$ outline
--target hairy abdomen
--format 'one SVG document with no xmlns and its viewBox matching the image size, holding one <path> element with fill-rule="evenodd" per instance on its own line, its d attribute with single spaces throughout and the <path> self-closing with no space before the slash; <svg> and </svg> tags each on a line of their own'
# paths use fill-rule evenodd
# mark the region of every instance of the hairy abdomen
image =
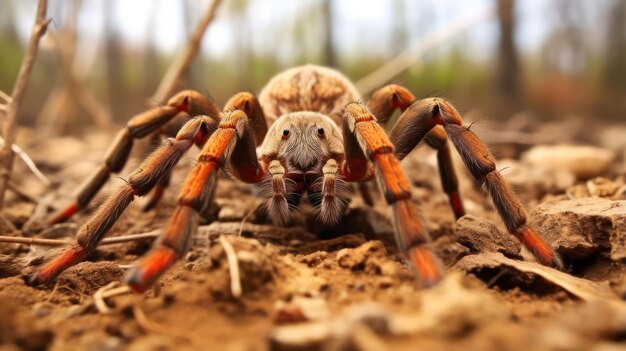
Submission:
<svg viewBox="0 0 626 351">
<path fill-rule="evenodd" d="M 349 103 L 359 99 L 359 95 L 354 85 L 342 74 L 332 69 L 314 65 L 306 65 L 287 70 L 274 77 L 260 92 L 259 99 L 269 124 L 273 122 L 283 114 L 300 111 L 312 111 L 321 113 L 330 117 L 340 125 L 340 111 Z"/>
</svg>

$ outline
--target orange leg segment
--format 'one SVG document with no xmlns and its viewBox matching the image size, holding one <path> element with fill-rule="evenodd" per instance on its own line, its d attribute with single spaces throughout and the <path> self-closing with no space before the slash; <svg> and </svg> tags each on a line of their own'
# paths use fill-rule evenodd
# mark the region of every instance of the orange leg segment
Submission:
<svg viewBox="0 0 626 351">
<path fill-rule="evenodd" d="M 428 99 L 417 101 L 411 92 L 399 85 L 391 84 L 374 92 L 368 104 L 369 108 L 380 121 L 387 121 L 396 109 L 400 109 L 403 113 L 393 127 L 390 133 L 390 139 L 396 148 L 396 154 L 401 161 L 424 138 L 428 145 L 437 150 L 437 157 L 441 184 L 449 199 L 450 205 L 457 219 L 465 214 L 463 204 L 458 189 L 458 182 L 452 161 L 445 131 L 440 127 L 436 127 L 439 116 L 433 112 L 433 99 Z"/>
<path fill-rule="evenodd" d="M 208 133 L 216 122 L 207 116 L 203 116 L 192 120 L 185 124 L 174 140 L 168 140 L 163 146 L 152 153 L 129 179 L 128 183 L 121 187 L 116 193 L 106 200 L 103 204 L 89 219 L 86 223 L 81 226 L 76 237 L 76 244 L 64 251 L 56 257 L 42 266 L 31 278 L 32 284 L 47 282 L 67 268 L 83 260 L 88 255 L 95 250 L 98 244 L 136 196 L 144 195 L 150 191 L 161 177 L 172 169 L 180 159 L 193 144 L 195 140 L 208 137 Z"/>
<path fill-rule="evenodd" d="M 216 184 L 210 180 L 215 176 L 215 171 L 222 166 L 223 160 L 229 159 L 239 143 L 252 147 L 246 152 L 255 155 L 252 131 L 248 124 L 248 119 L 245 113 L 239 110 L 227 113 L 220 123 L 218 128 L 209 138 L 202 149 L 196 165 L 188 176 L 178 196 L 178 204 L 168 221 L 161 237 L 152 250 L 131 269 L 126 277 L 126 281 L 133 290 L 139 292 L 145 291 L 168 268 L 187 251 L 191 239 L 197 230 L 198 222 L 198 213 L 208 205 L 210 190 Z M 259 182 L 264 173 L 255 157 L 254 173 Z"/>
<path fill-rule="evenodd" d="M 545 265 L 563 268 L 560 258 L 552 248 L 526 224 L 527 220 L 527 214 L 522 204 L 496 169 L 495 159 L 485 144 L 470 130 L 462 125 L 461 117 L 454 107 L 449 103 L 440 99 L 436 99 L 433 106 L 439 116 L 438 123 L 442 125 L 472 175 L 476 180 L 485 185 L 492 199 L 496 209 L 510 233 L 514 235 L 532 252 L 539 262 Z"/>
<path fill-rule="evenodd" d="M 360 159 L 367 158 L 373 163 L 375 174 L 380 188 L 387 202 L 391 207 L 397 242 L 401 250 L 417 269 L 420 281 L 423 286 L 430 286 L 439 281 L 443 275 L 442 267 L 438 259 L 427 246 L 430 239 L 426 230 L 423 225 L 415 205 L 412 201 L 411 187 L 401 167 L 393 146 L 386 133 L 366 107 L 358 103 L 352 103 L 347 106 L 344 113 L 344 142 L 350 153 L 346 152 L 347 163 L 351 159 Z M 351 167 L 345 166 L 344 171 L 350 172 Z M 353 176 L 349 173 L 344 175 L 349 179 Z M 360 154 L 356 150 L 360 150 Z"/>
<path fill-rule="evenodd" d="M 77 193 L 75 201 L 51 217 L 47 223 L 52 224 L 64 222 L 79 210 L 87 206 L 108 180 L 111 173 L 117 173 L 122 170 L 130 154 L 135 139 L 140 139 L 154 132 L 170 121 L 181 112 L 186 112 L 193 116 L 205 114 L 217 119 L 219 112 L 215 105 L 199 93 L 188 89 L 177 94 L 168 101 L 166 105 L 153 108 L 137 115 L 130 119 L 126 127 L 117 134 L 106 155 L 104 164 L 99 168 L 82 184 Z"/>
</svg>

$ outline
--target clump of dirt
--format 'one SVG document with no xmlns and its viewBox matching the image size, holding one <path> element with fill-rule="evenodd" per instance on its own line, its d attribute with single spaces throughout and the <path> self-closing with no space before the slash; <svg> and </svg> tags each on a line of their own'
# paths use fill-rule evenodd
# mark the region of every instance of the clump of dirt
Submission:
<svg viewBox="0 0 626 351">
<path fill-rule="evenodd" d="M 62 272 L 57 279 L 57 284 L 64 288 L 82 295 L 92 295 L 97 290 L 114 281 L 120 281 L 124 273 L 116 262 L 104 261 L 99 262 L 82 262 Z"/>
<path fill-rule="evenodd" d="M 369 208 L 355 191 L 343 221 L 333 226 L 321 226 L 305 203 L 292 226 L 276 227 L 265 220 L 252 187 L 220 176 L 216 203 L 198 229 L 189 252 L 163 275 L 151 291 L 135 295 L 109 283 L 122 281 L 127 267 L 150 249 L 152 238 L 99 247 L 86 261 L 67 270 L 48 286 L 29 287 L 21 277 L 50 254 L 45 246 L 0 243 L 0 348 L 23 350 L 143 350 L 147 349 L 232 350 L 402 350 L 419 348 L 433 350 L 464 349 L 497 350 L 583 350 L 599 346 L 624 348 L 626 331 L 624 239 L 624 180 L 614 175 L 571 184 L 573 178 L 587 176 L 568 169 L 538 170 L 528 163 L 515 161 L 513 184 L 532 210 L 529 223 L 567 258 L 567 273 L 536 264 L 512 235 L 507 233 L 484 192 L 472 181 L 455 154 L 454 163 L 459 175 L 461 192 L 468 215 L 456 221 L 439 182 L 433 150 L 420 147 L 402 162 L 415 188 L 413 194 L 433 241 L 429 244 L 442 259 L 449 272 L 442 283 L 430 289 L 422 289 L 397 248 L 386 202 L 374 192 L 375 205 Z M 107 138 L 85 136 L 85 142 L 69 138 L 46 140 L 29 154 L 46 169 L 50 179 L 60 186 L 55 192 L 32 186 L 32 198 L 41 199 L 39 204 L 16 196 L 8 198 L 9 217 L 0 217 L 2 235 L 65 240 L 74 236 L 78 225 L 85 223 L 95 204 L 73 217 L 69 224 L 50 228 L 42 224 L 54 206 L 64 205 L 71 191 L 90 172 L 105 148 Z M 175 203 L 176 194 L 192 164 L 185 161 L 176 171 L 160 205 L 143 213 L 135 200 L 107 237 L 151 232 L 162 228 Z M 88 162 L 60 157 L 49 145 L 81 145 L 93 160 Z M 33 181 L 27 176 L 15 180 L 18 187 Z M 128 175 L 139 160 L 134 159 L 121 174 Z M 232 247 L 236 266 L 223 243 Z M 103 193 L 120 185 L 113 180 Z M 237 292 L 236 271 L 242 295 Z M 102 201 L 106 194 L 97 196 L 95 203 Z"/>
</svg>

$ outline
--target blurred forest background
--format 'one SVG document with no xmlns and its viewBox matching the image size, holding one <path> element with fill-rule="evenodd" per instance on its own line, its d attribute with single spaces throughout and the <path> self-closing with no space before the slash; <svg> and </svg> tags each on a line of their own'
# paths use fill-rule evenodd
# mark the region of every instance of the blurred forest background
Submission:
<svg viewBox="0 0 626 351">
<path fill-rule="evenodd" d="M 202 42 L 201 50 L 183 84 L 208 94 L 221 105 L 234 92 L 242 90 L 258 91 L 271 76 L 283 69 L 305 63 L 316 63 L 338 68 L 355 81 L 365 77 L 409 48 L 419 48 L 429 37 L 473 13 L 487 12 L 492 14 L 451 39 L 438 45 L 392 80 L 406 85 L 419 97 L 444 96 L 455 102 L 462 112 L 478 111 L 489 119 L 506 119 L 521 111 L 529 111 L 541 119 L 594 118 L 611 122 L 626 120 L 626 0 L 479 0 L 475 1 L 451 0 L 434 1 L 420 0 L 223 0 Z M 50 1 L 48 15 L 53 20 L 43 41 L 19 121 L 23 125 L 53 128 L 57 134 L 96 124 L 104 128 L 113 121 L 118 124 L 147 107 L 162 77 L 209 4 L 210 0 L 67 0 Z M 11 93 L 34 18 L 36 1 L 4 0 L 0 2 L 0 90 Z"/>
</svg>

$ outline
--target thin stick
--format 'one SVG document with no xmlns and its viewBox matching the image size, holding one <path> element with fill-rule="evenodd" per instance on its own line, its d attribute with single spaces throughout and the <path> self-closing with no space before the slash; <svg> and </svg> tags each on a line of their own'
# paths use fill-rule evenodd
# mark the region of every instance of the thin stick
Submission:
<svg viewBox="0 0 626 351">
<path fill-rule="evenodd" d="M 33 203 L 37 203 L 37 199 L 24 191 L 12 181 L 9 181 L 7 188 L 14 192 L 16 195 L 28 201 Z"/>
<path fill-rule="evenodd" d="M 8 94 L 1 90 L 0 91 L 0 98 L 1 98 L 7 103 L 8 103 L 12 102 L 12 98 Z"/>
<path fill-rule="evenodd" d="M 230 242 L 224 236 L 220 236 L 218 241 L 223 247 L 226 254 L 229 267 L 230 278 L 231 282 L 231 292 L 233 296 L 237 298 L 241 296 L 242 292 L 239 270 L 238 261 L 236 253 Z"/>
<path fill-rule="evenodd" d="M 96 307 L 100 313 L 105 314 L 110 314 L 112 311 L 106 303 L 105 299 L 118 295 L 126 294 L 131 292 L 130 288 L 126 285 L 120 286 L 120 281 L 113 281 L 107 285 L 97 290 L 93 295 L 93 302 Z"/>
<path fill-rule="evenodd" d="M 241 237 L 243 233 L 244 226 L 249 218 L 257 211 L 259 206 L 260 206 L 258 202 L 255 202 L 254 206 L 249 211 L 244 217 L 241 222 L 241 224 L 238 232 L 238 236 Z"/>
<path fill-rule="evenodd" d="M 29 169 L 46 187 L 50 187 L 51 183 L 43 173 L 39 170 L 34 162 L 23 149 L 14 143 L 11 148 L 13 152 L 19 156 Z M 5 141 L 4 138 L 0 137 L 0 145 L 4 145 Z"/>
<path fill-rule="evenodd" d="M 6 117 L 3 127 L 3 134 L 6 141 L 0 152 L 0 163 L 1 167 L 0 182 L 0 211 L 2 210 L 4 202 L 4 195 L 12 172 L 14 156 L 12 148 L 16 138 L 17 120 L 31 73 L 38 51 L 40 38 L 45 34 L 49 21 L 46 20 L 47 0 L 39 0 L 35 22 L 33 26 L 29 42 L 11 97 L 12 101 L 8 103 Z"/>
<path fill-rule="evenodd" d="M 494 8 L 490 7 L 482 11 L 474 14 L 468 17 L 457 21 L 453 21 L 451 25 L 437 32 L 426 34 L 425 37 L 417 39 L 408 49 L 389 61 L 377 70 L 360 80 L 356 84 L 357 88 L 363 95 L 367 95 L 377 88 L 388 82 L 413 65 L 419 62 L 424 56 L 440 46 L 445 42 L 460 34 L 465 32 L 471 27 L 495 14 Z"/>
<path fill-rule="evenodd" d="M 164 77 L 161 81 L 157 90 L 153 96 L 153 98 L 157 103 L 161 104 L 165 102 L 179 86 L 183 76 L 188 70 L 192 62 L 199 50 L 202 39 L 207 28 L 214 18 L 220 0 L 213 0 L 204 15 L 201 19 L 188 41 L 185 48 L 170 66 Z"/>
<path fill-rule="evenodd" d="M 48 246 L 65 246 L 74 242 L 70 240 L 56 239 L 32 238 L 4 236 L 0 236 L 0 243 L 13 243 Z M 156 230 L 150 232 L 127 235 L 103 239 L 99 245 L 108 245 L 141 240 L 146 239 L 154 239 L 158 237 L 160 233 L 160 230 Z"/>
<path fill-rule="evenodd" d="M 96 124 L 98 126 L 102 128 L 110 128 L 113 124 L 111 114 L 109 110 L 96 99 L 88 87 L 80 79 L 74 67 L 75 56 L 73 48 L 66 47 L 60 35 L 54 35 L 53 38 L 56 44 L 58 60 L 67 82 L 67 87 L 72 95 L 76 98 L 77 102 L 81 105 Z M 73 41 L 68 41 L 71 45 L 75 46 L 75 37 Z M 67 30 L 73 30 L 76 32 L 75 28 Z"/>
</svg>

